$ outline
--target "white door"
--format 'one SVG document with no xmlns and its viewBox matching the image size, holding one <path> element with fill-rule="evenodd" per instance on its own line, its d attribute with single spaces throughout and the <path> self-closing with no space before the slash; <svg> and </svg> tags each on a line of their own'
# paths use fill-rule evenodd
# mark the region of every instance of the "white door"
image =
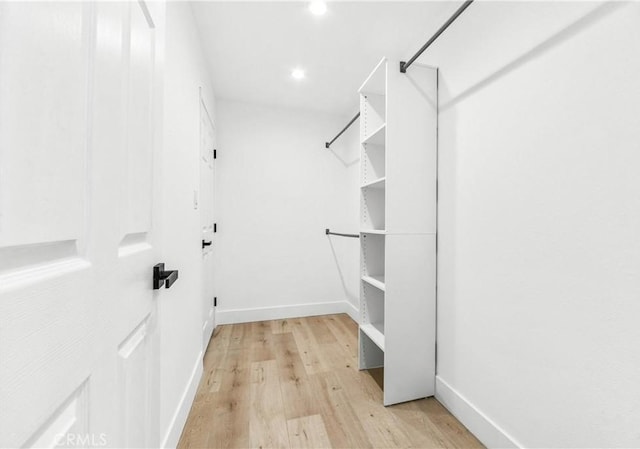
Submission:
<svg viewBox="0 0 640 449">
<path fill-rule="evenodd" d="M 156 321 L 157 301 L 162 300 L 162 290 L 152 290 L 152 267 L 157 261 L 157 220 L 160 202 L 154 194 L 158 176 L 157 139 L 159 123 L 154 123 L 156 65 L 157 19 L 162 19 L 162 5 L 153 5 L 155 17 L 143 3 L 77 2 L 2 2 L 0 8 L 0 447 L 106 446 L 129 447 L 158 446 L 158 365 Z"/>
<path fill-rule="evenodd" d="M 215 326 L 214 289 L 214 259 L 213 254 L 215 250 L 214 233 L 214 185 L 215 163 L 214 159 L 215 143 L 215 130 L 209 113 L 201 95 L 200 105 L 200 210 L 202 237 L 202 303 L 203 325 L 203 350 L 206 350 Z"/>
</svg>

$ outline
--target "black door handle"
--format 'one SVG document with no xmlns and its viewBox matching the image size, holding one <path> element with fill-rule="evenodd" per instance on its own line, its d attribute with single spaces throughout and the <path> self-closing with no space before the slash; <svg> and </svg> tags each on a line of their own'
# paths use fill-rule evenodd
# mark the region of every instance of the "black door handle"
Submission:
<svg viewBox="0 0 640 449">
<path fill-rule="evenodd" d="M 164 284 L 166 288 L 170 288 L 175 282 L 178 278 L 178 270 L 174 270 L 164 271 L 164 263 L 157 263 L 153 268 L 153 290 L 160 289 Z"/>
<path fill-rule="evenodd" d="M 202 243 L 202 248 L 204 248 L 208 246 L 212 245 L 212 241 L 205 241 L 203 238 Z"/>
</svg>

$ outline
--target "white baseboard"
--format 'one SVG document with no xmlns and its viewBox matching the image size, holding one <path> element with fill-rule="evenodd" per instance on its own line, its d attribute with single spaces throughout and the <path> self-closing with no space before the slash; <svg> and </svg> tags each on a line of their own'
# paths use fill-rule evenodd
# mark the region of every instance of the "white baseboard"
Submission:
<svg viewBox="0 0 640 449">
<path fill-rule="evenodd" d="M 162 448 L 167 449 L 175 449 L 179 442 L 180 437 L 185 425 L 192 405 L 194 401 L 203 372 L 203 352 L 200 352 L 197 359 L 190 379 L 182 396 L 179 404 L 175 412 L 162 443 Z"/>
<path fill-rule="evenodd" d="M 435 397 L 441 403 L 488 448 L 522 448 L 523 446 L 510 436 L 501 428 L 481 411 L 439 376 L 436 376 L 436 390 Z"/>
<path fill-rule="evenodd" d="M 258 308 L 245 309 L 225 310 L 216 311 L 216 325 L 241 323 L 270 320 L 332 314 L 347 313 L 353 318 L 357 319 L 358 313 L 356 308 L 347 301 L 338 301 L 334 302 L 303 304 L 288 306 L 281 306 Z"/>
<path fill-rule="evenodd" d="M 357 306 L 348 301 L 344 301 L 345 305 L 345 313 L 346 313 L 357 323 L 359 323 L 360 317 L 359 310 Z"/>
</svg>

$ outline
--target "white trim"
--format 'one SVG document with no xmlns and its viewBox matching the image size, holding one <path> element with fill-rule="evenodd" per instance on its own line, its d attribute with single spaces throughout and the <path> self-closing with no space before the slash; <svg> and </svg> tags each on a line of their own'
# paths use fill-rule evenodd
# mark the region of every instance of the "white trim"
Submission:
<svg viewBox="0 0 640 449">
<path fill-rule="evenodd" d="M 359 317 L 360 315 L 358 307 L 350 302 L 351 301 L 344 301 L 345 305 L 345 312 L 343 312 L 349 315 L 351 319 L 357 323 L 359 323 Z"/>
<path fill-rule="evenodd" d="M 474 405 L 439 376 L 436 376 L 436 390 L 435 397 L 441 403 L 488 448 L 521 448 L 524 447 Z"/>
<path fill-rule="evenodd" d="M 188 383 L 172 419 L 161 446 L 162 448 L 175 449 L 177 446 L 188 417 L 192 405 L 194 401 L 203 372 L 203 352 L 201 351 L 198 356 L 190 379 Z"/>
<path fill-rule="evenodd" d="M 279 306 L 259 308 L 224 310 L 216 310 L 216 325 L 241 323 L 270 320 L 333 314 L 343 313 L 347 313 L 353 318 L 358 316 L 357 309 L 346 301 L 338 301 L 334 302 L 302 304 L 287 306 Z"/>
<path fill-rule="evenodd" d="M 214 309 L 212 306 L 209 311 L 209 315 L 206 322 L 203 325 L 202 331 L 203 333 L 203 352 L 206 352 L 207 349 L 212 337 L 215 328 L 214 323 Z"/>
</svg>

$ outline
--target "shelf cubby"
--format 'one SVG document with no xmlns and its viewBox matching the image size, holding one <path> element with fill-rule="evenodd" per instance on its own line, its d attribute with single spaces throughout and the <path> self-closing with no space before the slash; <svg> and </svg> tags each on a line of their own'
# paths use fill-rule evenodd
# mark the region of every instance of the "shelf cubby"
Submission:
<svg viewBox="0 0 640 449">
<path fill-rule="evenodd" d="M 360 137 L 361 143 L 366 143 L 370 141 L 373 143 L 384 143 L 386 131 L 386 107 L 385 95 L 374 94 L 370 93 L 361 94 L 361 118 L 360 116 L 361 130 Z"/>
<path fill-rule="evenodd" d="M 384 322 L 385 316 L 385 301 L 384 292 L 377 288 L 367 283 L 363 278 L 361 285 L 361 318 L 359 327 L 360 331 L 360 341 L 361 351 L 367 354 L 367 358 L 366 367 L 379 366 L 383 366 L 385 346 L 385 326 Z M 361 360 L 361 365 L 365 361 Z"/>
<path fill-rule="evenodd" d="M 362 284 L 363 304 L 362 325 L 369 324 L 373 324 L 380 333 L 384 335 L 384 320 L 385 316 L 384 311 L 385 303 L 384 292 L 373 286 L 364 283 Z"/>
<path fill-rule="evenodd" d="M 361 331 L 365 333 L 373 342 L 380 350 L 384 352 L 384 333 L 383 331 L 384 323 L 369 323 L 367 324 L 362 324 L 360 327 Z"/>
<path fill-rule="evenodd" d="M 385 229 L 385 190 L 378 188 L 363 188 L 361 191 L 361 228 L 364 229 L 381 230 Z"/>
<path fill-rule="evenodd" d="M 361 179 L 364 184 L 376 179 L 384 178 L 386 174 L 386 165 L 385 160 L 386 156 L 385 151 L 385 146 L 383 145 L 371 143 L 363 144 L 363 150 L 361 154 L 362 157 L 361 162 Z"/>
<path fill-rule="evenodd" d="M 380 368 L 384 366 L 385 350 L 385 342 L 384 335 L 380 332 L 371 324 L 361 324 L 359 327 L 359 369 L 365 369 Z"/>
<path fill-rule="evenodd" d="M 363 144 L 367 144 L 384 145 L 386 138 L 386 124 L 382 123 L 381 125 L 374 129 L 370 131 L 370 134 L 366 135 L 361 143 Z"/>
<path fill-rule="evenodd" d="M 361 259 L 362 263 L 361 276 L 372 279 L 369 283 L 374 282 L 380 282 L 384 283 L 385 269 L 385 236 L 378 234 L 365 234 L 362 236 L 361 249 Z"/>
</svg>

